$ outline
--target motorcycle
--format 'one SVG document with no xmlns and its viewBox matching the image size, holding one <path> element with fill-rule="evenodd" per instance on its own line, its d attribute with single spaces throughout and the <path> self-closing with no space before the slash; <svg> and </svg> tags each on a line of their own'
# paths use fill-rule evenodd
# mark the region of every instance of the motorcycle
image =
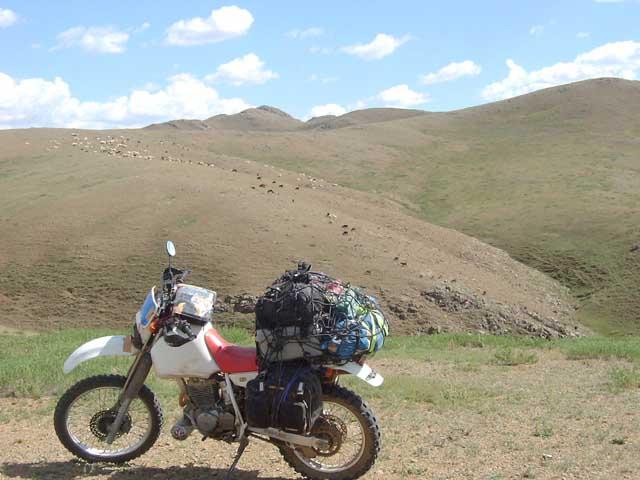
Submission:
<svg viewBox="0 0 640 480">
<path fill-rule="evenodd" d="M 185 441 L 195 430 L 204 438 L 238 444 L 238 450 L 229 470 L 230 475 L 251 438 L 261 439 L 277 447 L 286 462 L 297 472 L 309 479 L 345 480 L 359 478 L 372 467 L 380 450 L 380 431 L 376 417 L 362 398 L 338 383 L 341 375 L 351 374 L 373 386 L 380 386 L 384 379 L 363 361 L 313 366 L 313 371 L 322 383 L 322 414 L 307 434 L 302 435 L 275 428 L 258 428 L 248 424 L 245 408 L 247 384 L 259 374 L 256 348 L 239 346 L 227 342 L 214 327 L 211 321 L 216 292 L 184 283 L 190 271 L 170 265 L 176 253 L 174 244 L 169 240 L 166 245 L 169 263 L 162 276 L 162 287 L 151 289 L 135 317 L 132 334 L 128 336 L 110 336 L 94 339 L 77 348 L 65 361 L 63 370 L 67 375 L 83 362 L 103 356 L 133 356 L 133 361 L 126 375 L 99 375 L 83 379 L 69 388 L 58 401 L 54 415 L 55 430 L 60 441 L 72 454 L 88 462 L 125 463 L 140 456 L 152 447 L 159 436 L 163 422 L 163 413 L 158 399 L 145 382 L 152 368 L 158 378 L 177 381 L 180 391 L 178 400 L 184 414 L 170 430 L 174 440 Z"/>
</svg>

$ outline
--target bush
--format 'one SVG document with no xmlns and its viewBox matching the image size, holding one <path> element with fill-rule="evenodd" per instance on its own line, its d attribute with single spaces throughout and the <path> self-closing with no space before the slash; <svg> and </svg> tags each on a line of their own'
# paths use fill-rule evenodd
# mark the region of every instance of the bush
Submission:
<svg viewBox="0 0 640 480">
<path fill-rule="evenodd" d="M 632 367 L 632 368 L 616 367 L 610 370 L 609 374 L 610 384 L 610 390 L 615 393 L 630 389 L 636 388 L 640 387 L 640 369 L 636 366 Z"/>
<path fill-rule="evenodd" d="M 533 364 L 537 363 L 538 359 L 537 355 L 535 353 L 509 348 L 504 348 L 497 351 L 494 356 L 494 363 L 498 365 L 507 366 L 514 366 L 524 364 Z"/>
<path fill-rule="evenodd" d="M 619 358 L 629 360 L 640 360 L 640 339 L 633 337 L 622 338 L 604 337 L 587 337 L 577 339 L 557 341 L 554 343 L 564 352 L 568 359 L 604 359 Z"/>
</svg>

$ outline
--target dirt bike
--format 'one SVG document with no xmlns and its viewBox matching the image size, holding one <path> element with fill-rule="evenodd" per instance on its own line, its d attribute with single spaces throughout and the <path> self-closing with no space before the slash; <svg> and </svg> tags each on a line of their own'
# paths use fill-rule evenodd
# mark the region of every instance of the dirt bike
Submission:
<svg viewBox="0 0 640 480">
<path fill-rule="evenodd" d="M 216 296 L 215 292 L 184 283 L 189 271 L 172 267 L 171 262 L 176 253 L 174 243 L 167 241 L 169 266 L 164 270 L 161 289 L 152 288 L 135 317 L 132 336 L 110 336 L 94 339 L 77 348 L 64 362 L 64 372 L 69 373 L 82 363 L 101 356 L 134 356 L 127 375 L 99 375 L 83 379 L 68 389 L 59 400 L 54 415 L 55 430 L 60 441 L 74 455 L 88 462 L 124 463 L 138 457 L 151 448 L 159 436 L 163 421 L 163 413 L 157 397 L 144 383 L 152 368 L 158 378 L 175 380 L 180 388 L 179 402 L 184 414 L 170 430 L 173 438 L 182 442 L 197 430 L 203 438 L 238 444 L 238 451 L 228 471 L 231 475 L 251 437 L 275 444 L 285 460 L 293 469 L 307 478 L 339 480 L 358 478 L 372 468 L 380 449 L 380 430 L 375 416 L 362 398 L 338 384 L 339 375 L 352 374 L 373 386 L 380 386 L 384 378 L 363 362 L 319 365 L 312 370 L 322 382 L 322 414 L 305 435 L 276 428 L 256 428 L 246 422 L 245 399 L 247 384 L 259 374 L 256 348 L 238 346 L 227 342 L 213 326 L 211 321 Z"/>
</svg>

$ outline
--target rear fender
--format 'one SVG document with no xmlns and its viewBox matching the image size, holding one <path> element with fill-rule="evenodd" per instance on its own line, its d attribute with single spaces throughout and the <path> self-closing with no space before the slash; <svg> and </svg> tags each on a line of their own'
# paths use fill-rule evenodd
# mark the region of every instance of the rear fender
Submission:
<svg viewBox="0 0 640 480">
<path fill-rule="evenodd" d="M 106 336 L 100 338 L 94 339 L 78 347 L 67 359 L 64 364 L 63 370 L 66 375 L 74 370 L 78 365 L 89 360 L 102 356 L 127 356 L 132 355 L 132 351 L 124 351 L 132 349 L 124 347 L 128 337 L 122 336 Z"/>
<path fill-rule="evenodd" d="M 385 379 L 378 373 L 365 363 L 361 365 L 355 362 L 349 362 L 343 365 L 337 366 L 326 365 L 327 367 L 346 372 L 352 374 L 372 386 L 377 387 L 382 385 Z"/>
</svg>

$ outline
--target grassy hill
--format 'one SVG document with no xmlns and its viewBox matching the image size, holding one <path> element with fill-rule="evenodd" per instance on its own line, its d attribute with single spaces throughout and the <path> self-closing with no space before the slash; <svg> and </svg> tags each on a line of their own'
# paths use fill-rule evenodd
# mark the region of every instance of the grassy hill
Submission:
<svg viewBox="0 0 640 480">
<path fill-rule="evenodd" d="M 378 296 L 391 317 L 394 333 L 419 333 L 464 330 L 548 336 L 574 334 L 573 312 L 565 289 L 543 275 L 515 261 L 501 251 L 452 230 L 435 226 L 404 213 L 399 205 L 373 194 L 343 188 L 319 179 L 274 168 L 258 155 L 259 163 L 231 154 L 211 154 L 217 140 L 245 138 L 250 146 L 254 134 L 221 129 L 189 130 L 165 128 L 119 131 L 35 130 L 0 131 L 0 224 L 2 244 L 0 251 L 0 300 L 4 313 L 0 325 L 43 330 L 76 326 L 113 326 L 127 328 L 140 303 L 166 264 L 163 242 L 170 237 L 178 247 L 177 264 L 193 269 L 192 282 L 217 290 L 222 298 L 244 292 L 258 295 L 278 276 L 304 258 L 314 267 L 366 287 L 368 292 Z M 228 316 L 227 321 L 252 323 L 252 316 Z M 281 133 L 269 132 L 273 137 L 282 139 Z"/>
<path fill-rule="evenodd" d="M 402 205 L 406 211 L 434 223 L 457 229 L 507 251 L 514 257 L 552 276 L 570 288 L 581 303 L 580 318 L 587 324 L 605 333 L 640 332 L 640 258 L 628 252 L 640 238 L 640 82 L 615 79 L 596 79 L 548 89 L 512 99 L 453 112 L 412 115 L 407 118 L 380 118 L 375 122 L 353 124 L 353 118 L 364 117 L 367 111 L 332 120 L 343 127 L 281 132 L 209 132 L 191 137 L 207 153 L 245 158 L 301 172 L 388 198 Z"/>
<path fill-rule="evenodd" d="M 98 261 L 101 276 L 109 270 L 103 263 L 128 261 L 127 281 L 150 283 L 138 279 L 133 265 L 161 264 L 158 242 L 172 235 L 193 265 L 204 262 L 207 280 L 235 294 L 238 290 L 258 291 L 289 262 L 304 256 L 324 268 L 376 289 L 387 287 L 396 316 L 414 332 L 435 325 L 478 327 L 486 319 L 481 312 L 454 314 L 455 307 L 425 301 L 425 292 L 442 287 L 459 301 L 468 289 L 475 305 L 497 309 L 503 304 L 522 310 L 527 294 L 533 302 L 527 315 L 538 309 L 551 317 L 570 318 L 566 302 L 557 308 L 545 296 L 548 288 L 556 299 L 564 295 L 483 245 L 434 227 L 421 220 L 458 230 L 507 251 L 513 257 L 563 282 L 579 301 L 579 319 L 597 331 L 616 334 L 640 332 L 640 257 L 628 250 L 640 240 L 640 82 L 600 78 L 548 89 L 504 101 L 452 112 L 437 113 L 388 109 L 371 109 L 301 122 L 270 106 L 201 121 L 179 121 L 144 129 L 119 132 L 78 132 L 90 140 L 74 147 L 70 131 L 40 130 L 1 133 L 4 148 L 0 156 L 5 250 L 24 245 L 41 255 L 24 262 L 4 253 L 6 276 L 0 291 L 16 305 L 17 288 L 38 264 L 74 253 L 74 260 L 62 270 L 84 286 Z M 101 134 L 128 139 L 119 153 L 97 150 Z M 84 298 L 89 305 L 96 298 L 103 316 L 110 309 L 95 292 Z M 69 304 L 76 304 L 76 291 L 67 293 Z M 104 293 L 117 284 L 115 279 L 104 283 Z M 135 149 L 140 150 L 138 158 L 122 158 Z M 492 273 L 488 289 L 484 287 L 487 271 Z M 44 275 L 57 280 L 56 268 Z M 104 258 L 91 258 L 96 248 Z"/>
</svg>

